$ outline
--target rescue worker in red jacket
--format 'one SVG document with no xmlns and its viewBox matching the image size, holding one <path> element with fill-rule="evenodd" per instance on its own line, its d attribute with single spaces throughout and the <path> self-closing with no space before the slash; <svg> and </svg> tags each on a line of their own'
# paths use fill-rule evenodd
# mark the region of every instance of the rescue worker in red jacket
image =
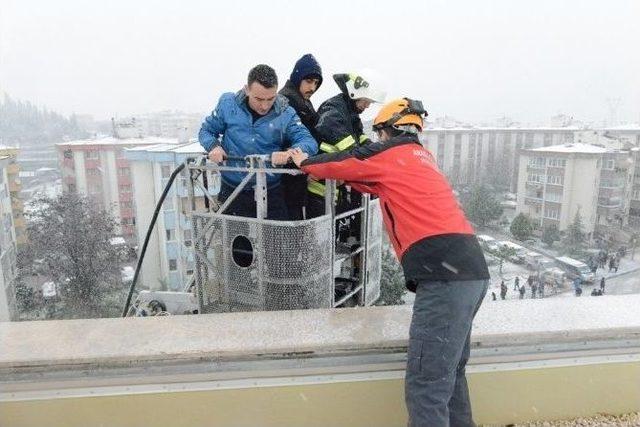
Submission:
<svg viewBox="0 0 640 427">
<path fill-rule="evenodd" d="M 404 271 L 407 288 L 416 293 L 410 330 L 405 385 L 405 397 L 411 426 L 474 426 L 464 369 L 470 353 L 470 338 L 472 321 L 487 291 L 489 275 L 484 256 L 470 224 L 467 220 L 445 177 L 439 170 L 432 154 L 419 143 L 418 134 L 422 129 L 425 112 L 421 102 L 405 98 L 392 101 L 384 106 L 375 119 L 373 128 L 381 141 L 355 147 L 351 151 L 318 155 L 310 158 L 298 149 L 292 155 L 294 162 L 306 173 L 317 178 L 343 180 L 357 190 L 377 195 L 380 200 L 385 227 Z"/>
</svg>

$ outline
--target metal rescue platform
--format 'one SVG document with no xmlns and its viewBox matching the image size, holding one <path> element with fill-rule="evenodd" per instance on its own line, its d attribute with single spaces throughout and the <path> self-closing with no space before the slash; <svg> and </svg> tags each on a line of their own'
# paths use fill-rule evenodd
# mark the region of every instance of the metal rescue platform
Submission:
<svg viewBox="0 0 640 427">
<path fill-rule="evenodd" d="M 231 157 L 222 166 L 208 161 L 206 156 L 187 159 L 181 172 L 186 175 L 188 188 L 188 214 L 193 228 L 194 273 L 184 292 L 141 291 L 127 315 L 143 315 L 282 310 L 372 305 L 380 296 L 382 225 L 379 200 L 364 194 L 354 208 L 345 212 L 336 213 L 337 190 L 335 180 L 326 180 L 325 195 L 326 215 L 306 220 L 282 221 L 266 219 L 268 194 L 267 174 L 302 174 L 300 170 L 270 167 L 269 155 L 251 155 L 246 157 Z M 240 192 L 253 186 L 256 202 L 256 217 L 235 216 L 224 213 Z M 222 173 L 226 171 L 245 173 L 243 180 L 223 203 L 216 198 Z M 350 239 L 340 238 L 339 230 L 350 227 Z"/>
</svg>

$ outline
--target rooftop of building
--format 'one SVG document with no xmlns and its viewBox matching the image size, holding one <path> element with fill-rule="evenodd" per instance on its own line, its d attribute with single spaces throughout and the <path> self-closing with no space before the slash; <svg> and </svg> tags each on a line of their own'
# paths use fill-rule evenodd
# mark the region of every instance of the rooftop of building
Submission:
<svg viewBox="0 0 640 427">
<path fill-rule="evenodd" d="M 581 154 L 602 154 L 610 151 L 605 148 L 593 145 L 581 143 L 569 143 L 565 144 L 557 145 L 524 150 L 537 153 L 564 153 L 568 154 L 572 153 Z"/>
<path fill-rule="evenodd" d="M 144 145 L 144 146 L 161 144 L 168 145 L 175 145 L 179 143 L 177 138 L 169 138 L 149 136 L 150 137 L 136 138 L 124 138 L 106 137 L 95 139 L 91 139 L 77 140 L 56 144 L 56 146 L 66 147 L 77 146 L 84 146 L 88 145 L 95 146 L 137 146 Z"/>
</svg>

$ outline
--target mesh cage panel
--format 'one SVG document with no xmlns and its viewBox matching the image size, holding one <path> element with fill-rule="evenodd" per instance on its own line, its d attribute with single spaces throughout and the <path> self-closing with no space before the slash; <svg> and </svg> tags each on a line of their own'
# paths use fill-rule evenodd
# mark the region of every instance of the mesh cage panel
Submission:
<svg viewBox="0 0 640 427">
<path fill-rule="evenodd" d="M 381 263 L 382 233 L 382 219 L 379 199 L 375 199 L 370 201 L 369 208 L 369 222 L 367 240 L 367 262 L 366 266 L 367 272 L 367 282 L 365 288 L 365 305 L 371 305 L 380 297 Z"/>
<path fill-rule="evenodd" d="M 234 311 L 279 310 L 331 307 L 333 283 L 331 275 L 331 218 L 327 216 L 305 221 L 273 221 L 231 216 L 192 213 L 195 236 L 196 272 L 196 287 L 202 313 Z"/>
</svg>

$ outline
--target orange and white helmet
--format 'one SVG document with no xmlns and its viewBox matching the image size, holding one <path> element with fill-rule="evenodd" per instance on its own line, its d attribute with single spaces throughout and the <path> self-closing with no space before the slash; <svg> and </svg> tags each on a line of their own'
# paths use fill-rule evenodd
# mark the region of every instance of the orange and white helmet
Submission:
<svg viewBox="0 0 640 427">
<path fill-rule="evenodd" d="M 413 127 L 418 131 L 422 131 L 423 125 L 423 116 L 427 118 L 428 114 L 424 108 L 421 101 L 416 100 L 412 100 L 408 98 L 401 98 L 389 102 L 383 106 L 374 120 L 373 127 L 374 131 L 392 127 L 406 131 L 411 132 Z"/>
<path fill-rule="evenodd" d="M 377 73 L 372 70 L 365 69 L 359 72 L 348 74 L 348 79 L 345 83 L 348 95 L 351 99 L 355 100 L 364 98 L 377 103 L 383 103 L 386 97 L 386 89 L 385 91 Z"/>
</svg>

